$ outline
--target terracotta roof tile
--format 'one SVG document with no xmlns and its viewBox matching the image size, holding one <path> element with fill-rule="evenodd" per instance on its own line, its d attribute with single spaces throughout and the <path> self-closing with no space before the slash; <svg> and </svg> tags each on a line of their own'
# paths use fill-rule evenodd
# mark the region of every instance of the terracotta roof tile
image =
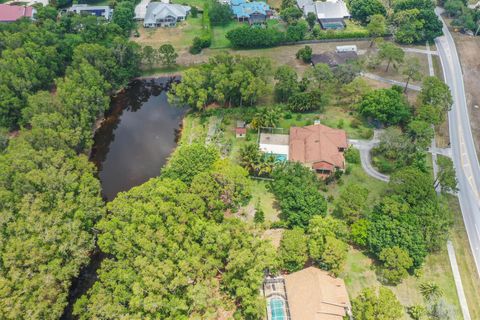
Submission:
<svg viewBox="0 0 480 320">
<path fill-rule="evenodd" d="M 346 132 L 343 130 L 330 128 L 320 124 L 303 127 L 290 127 L 290 140 L 289 144 L 290 152 L 290 160 L 310 164 L 314 164 L 320 162 L 325 162 L 340 168 L 344 168 L 344 157 L 343 152 L 339 151 L 339 148 L 347 148 L 348 146 Z"/>
<path fill-rule="evenodd" d="M 350 309 L 350 303 L 344 280 L 330 276 L 327 272 L 314 267 L 310 267 L 286 276 L 285 280 L 288 303 L 292 320 L 342 320 L 346 313 L 346 308 Z"/>
<path fill-rule="evenodd" d="M 0 4 L 0 21 L 5 22 L 12 22 L 17 20 L 23 17 L 27 17 L 31 18 L 33 15 L 33 7 L 25 6 L 8 5 L 4 4 Z"/>
</svg>

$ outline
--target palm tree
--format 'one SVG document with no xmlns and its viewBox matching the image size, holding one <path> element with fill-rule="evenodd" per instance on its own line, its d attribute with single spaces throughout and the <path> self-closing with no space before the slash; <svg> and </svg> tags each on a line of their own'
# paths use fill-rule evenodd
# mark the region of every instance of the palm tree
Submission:
<svg viewBox="0 0 480 320">
<path fill-rule="evenodd" d="M 424 298 L 428 301 L 435 300 L 439 298 L 443 295 L 443 293 L 440 287 L 436 283 L 432 282 L 427 282 L 420 284 L 420 291 Z"/>
</svg>

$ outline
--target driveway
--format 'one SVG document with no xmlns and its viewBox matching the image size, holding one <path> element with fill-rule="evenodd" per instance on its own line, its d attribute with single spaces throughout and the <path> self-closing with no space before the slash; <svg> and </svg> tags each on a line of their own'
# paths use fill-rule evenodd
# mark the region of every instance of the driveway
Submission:
<svg viewBox="0 0 480 320">
<path fill-rule="evenodd" d="M 369 140 L 361 140 L 349 139 L 349 143 L 354 147 L 359 150 L 360 154 L 361 162 L 362 167 L 366 173 L 370 176 L 374 178 L 385 182 L 389 182 L 390 177 L 379 172 L 372 166 L 371 159 L 371 149 L 375 147 L 379 143 L 378 136 L 380 131 L 376 130 L 373 139 Z"/>
</svg>

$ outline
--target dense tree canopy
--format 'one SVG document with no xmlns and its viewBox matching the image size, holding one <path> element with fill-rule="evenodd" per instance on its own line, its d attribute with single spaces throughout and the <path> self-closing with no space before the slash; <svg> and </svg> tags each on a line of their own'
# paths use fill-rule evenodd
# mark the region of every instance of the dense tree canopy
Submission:
<svg viewBox="0 0 480 320">
<path fill-rule="evenodd" d="M 104 205 L 100 195 L 100 185 L 95 175 L 95 169 L 83 153 L 91 147 L 94 121 L 109 107 L 108 94 L 126 83 L 138 70 L 138 47 L 122 37 L 122 29 L 115 23 L 108 23 L 101 17 L 65 14 L 57 20 L 57 11 L 51 7 L 38 9 L 39 14 L 35 21 L 26 20 L 0 25 L 0 69 L 0 126 L 15 128 L 23 126 L 17 137 L 9 139 L 8 146 L 0 155 L 0 210 L 2 218 L 0 225 L 0 313 L 4 319 L 58 319 L 64 311 L 71 282 L 79 273 L 80 268 L 86 265 L 95 246 L 94 225 L 104 214 Z"/>
<path fill-rule="evenodd" d="M 173 85 L 169 97 L 170 101 L 174 102 L 181 105 L 187 105 L 198 110 L 203 110 L 211 103 L 216 102 L 230 106 L 237 106 L 250 105 L 254 104 L 267 89 L 267 80 L 269 76 L 270 65 L 269 61 L 263 58 L 252 57 L 254 58 L 234 56 L 224 54 L 213 57 L 209 61 L 209 63 L 189 69 L 183 73 L 181 82 Z"/>
<path fill-rule="evenodd" d="M 75 312 L 81 319 L 102 318 L 160 318 L 165 319 L 216 318 L 220 312 L 233 310 L 236 303 L 243 318 L 258 319 L 263 317 L 264 303 L 257 290 L 263 280 L 264 269 L 275 267 L 273 247 L 261 240 L 243 223 L 236 219 L 228 219 L 220 224 L 208 219 L 210 215 L 207 203 L 192 189 L 179 180 L 156 178 L 119 195 L 108 207 L 110 214 L 96 226 L 100 229 L 99 244 L 102 250 L 112 256 L 104 261 L 99 271 L 99 279 L 88 293 L 76 303 Z"/>
<path fill-rule="evenodd" d="M 56 150 L 51 147 L 42 148 L 39 144 L 32 145 L 28 142 L 31 132 L 23 132 L 18 138 L 12 140 L 4 154 L 0 156 L 0 209 L 2 220 L 0 227 L 0 252 L 1 256 L 0 273 L 0 312 L 5 319 L 58 319 L 67 303 L 68 289 L 72 278 L 78 275 L 80 267 L 88 263 L 89 253 L 94 247 L 94 237 L 92 231 L 95 221 L 104 214 L 103 203 L 100 196 L 100 185 L 94 174 L 93 165 L 89 163 L 86 156 L 75 157 L 71 150 Z"/>
<path fill-rule="evenodd" d="M 360 114 L 365 117 L 370 117 L 386 124 L 398 124 L 407 121 L 411 114 L 411 110 L 404 96 L 396 90 L 392 89 L 378 89 L 364 95 L 362 99 L 358 104 L 357 107 Z"/>
<path fill-rule="evenodd" d="M 75 15 L 63 15 L 57 22 L 44 10 L 39 11 L 47 13 L 35 22 L 24 20 L 9 24 L 0 24 L 0 37 L 2 41 L 0 56 L 0 96 L 0 126 L 9 127 L 16 127 L 20 118 L 21 110 L 26 107 L 28 96 L 39 90 L 50 90 L 54 84 L 54 79 L 63 74 L 73 60 L 76 67 L 85 60 L 96 68 L 110 83 L 115 90 L 126 83 L 130 77 L 135 76 L 138 71 L 138 46 L 118 36 L 122 34 L 121 29 L 116 23 L 108 23 L 102 19 L 93 16 Z"/>
<path fill-rule="evenodd" d="M 364 320 L 381 319 L 398 320 L 403 319 L 404 315 L 403 307 L 397 299 L 392 291 L 385 287 L 380 287 L 377 294 L 377 288 L 364 288 L 356 298 L 352 300 L 352 307 L 353 315 L 356 320 Z"/>
<path fill-rule="evenodd" d="M 271 183 L 271 188 L 276 197 L 279 202 L 280 207 L 282 211 L 281 216 L 291 227 L 296 226 L 304 227 L 308 225 L 310 218 L 316 215 L 325 215 L 327 207 L 326 200 L 319 190 L 320 184 L 315 174 L 309 169 L 299 163 L 288 163 L 277 167 L 271 176 L 276 180 Z"/>
<path fill-rule="evenodd" d="M 363 23 L 367 23 L 369 21 L 369 17 L 379 14 L 379 15 L 386 16 L 386 10 L 384 6 L 381 1 L 377 0 L 350 0 L 350 11 L 353 18 Z"/>
</svg>

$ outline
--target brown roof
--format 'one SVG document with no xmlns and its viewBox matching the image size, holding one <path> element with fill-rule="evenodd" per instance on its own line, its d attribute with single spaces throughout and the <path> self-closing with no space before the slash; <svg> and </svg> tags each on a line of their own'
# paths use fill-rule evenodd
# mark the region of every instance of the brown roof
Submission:
<svg viewBox="0 0 480 320">
<path fill-rule="evenodd" d="M 314 267 L 310 267 L 291 274 L 285 277 L 286 289 L 288 303 L 292 320 L 342 320 L 346 313 L 346 308 L 350 309 L 350 303 L 347 291 L 343 280 L 338 278 L 334 278 L 324 271 Z"/>
<path fill-rule="evenodd" d="M 328 52 L 320 54 L 313 54 L 311 58 L 312 64 L 315 65 L 321 63 L 326 64 L 331 67 L 335 67 L 341 64 L 345 64 L 347 62 L 351 60 L 356 60 L 358 57 L 357 53 L 353 51 L 348 51 L 346 52 Z"/>
<path fill-rule="evenodd" d="M 290 160 L 313 165 L 320 162 L 325 162 L 339 168 L 344 168 L 344 157 L 343 152 L 339 151 L 339 148 L 347 148 L 348 146 L 346 132 L 343 130 L 330 128 L 321 124 L 317 124 L 304 127 L 290 127 L 290 139 L 289 146 Z"/>
</svg>

